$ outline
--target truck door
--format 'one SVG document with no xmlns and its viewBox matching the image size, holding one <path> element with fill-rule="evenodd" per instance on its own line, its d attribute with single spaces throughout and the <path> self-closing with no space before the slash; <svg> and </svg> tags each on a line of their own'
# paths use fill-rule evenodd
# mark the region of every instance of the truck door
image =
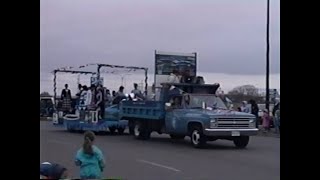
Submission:
<svg viewBox="0 0 320 180">
<path fill-rule="evenodd" d="M 174 110 L 169 110 L 166 112 L 165 123 L 166 127 L 166 131 L 169 133 L 183 133 L 184 130 L 183 125 L 185 123 L 181 122 L 183 121 L 183 116 L 184 110 L 182 109 L 172 109 Z"/>
<path fill-rule="evenodd" d="M 183 119 L 183 114 L 185 111 L 182 106 L 181 103 L 181 96 L 179 97 L 172 97 L 174 98 L 170 101 L 172 102 L 170 108 L 169 107 L 166 111 L 165 124 L 166 128 L 166 132 L 171 133 L 181 133 L 183 130 L 183 122 L 181 122 Z"/>
</svg>

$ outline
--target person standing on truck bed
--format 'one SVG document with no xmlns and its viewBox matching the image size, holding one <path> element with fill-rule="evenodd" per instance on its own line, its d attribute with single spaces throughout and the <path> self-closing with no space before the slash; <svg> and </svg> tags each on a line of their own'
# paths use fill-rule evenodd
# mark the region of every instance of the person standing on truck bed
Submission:
<svg viewBox="0 0 320 180">
<path fill-rule="evenodd" d="M 81 92 L 83 89 L 82 85 L 80 84 L 78 84 L 78 92 L 76 94 L 77 97 L 79 98 L 81 94 Z"/>
<path fill-rule="evenodd" d="M 68 84 L 65 84 L 65 89 L 62 90 L 61 95 L 61 99 L 63 103 L 62 107 L 64 112 L 67 112 L 65 113 L 69 112 L 70 108 L 71 110 L 71 92 L 68 88 Z"/>
<path fill-rule="evenodd" d="M 120 104 L 118 103 L 124 99 L 126 99 L 126 97 L 124 93 L 124 87 L 122 86 L 120 86 L 119 89 L 118 93 L 117 91 L 115 98 L 114 96 L 113 104 Z"/>
<path fill-rule="evenodd" d="M 116 96 L 116 91 L 113 90 L 112 93 L 112 98 L 114 99 Z"/>
<path fill-rule="evenodd" d="M 133 93 L 135 98 L 137 98 L 143 100 L 145 99 L 142 93 L 138 88 L 138 84 L 136 83 L 134 83 L 134 89 L 130 92 Z"/>
<path fill-rule="evenodd" d="M 185 70 L 185 71 L 182 77 L 181 78 L 181 83 L 192 83 L 193 82 L 193 78 L 190 74 L 190 70 L 189 69 Z"/>
<path fill-rule="evenodd" d="M 100 87 L 98 87 L 96 91 L 96 102 L 95 107 L 97 107 L 97 109 L 99 116 L 100 119 L 104 118 L 104 111 L 105 107 L 104 109 L 105 106 L 103 94 L 103 89 Z"/>
<path fill-rule="evenodd" d="M 104 95 L 105 99 L 105 104 L 107 107 L 111 105 L 112 103 L 112 97 L 110 93 L 110 91 L 111 90 L 107 89 L 105 91 L 105 97 Z"/>
<path fill-rule="evenodd" d="M 92 109 L 90 110 L 95 109 L 95 101 L 96 97 L 95 96 L 96 92 L 95 89 L 95 85 L 92 84 L 90 87 L 90 88 L 87 92 L 87 96 L 86 101 L 87 109 Z"/>
<path fill-rule="evenodd" d="M 180 78 L 178 70 L 174 69 L 168 78 L 167 82 L 168 81 L 170 83 L 180 83 L 181 76 Z"/>
<path fill-rule="evenodd" d="M 83 87 L 83 89 L 80 95 L 79 107 L 80 117 L 81 119 L 85 119 L 85 110 L 86 110 L 88 106 L 87 102 L 88 103 L 87 99 L 88 97 L 87 92 L 88 94 L 88 88 L 85 84 Z"/>
<path fill-rule="evenodd" d="M 78 84 L 78 90 L 76 94 L 76 106 L 79 106 L 80 102 L 80 99 L 81 93 L 83 89 L 82 85 L 80 84 Z"/>
</svg>

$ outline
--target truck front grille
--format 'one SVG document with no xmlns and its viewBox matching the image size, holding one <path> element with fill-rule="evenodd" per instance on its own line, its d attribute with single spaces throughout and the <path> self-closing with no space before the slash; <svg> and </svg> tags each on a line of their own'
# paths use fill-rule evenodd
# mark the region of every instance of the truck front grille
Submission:
<svg viewBox="0 0 320 180">
<path fill-rule="evenodd" d="M 250 122 L 249 123 L 250 119 L 248 118 L 216 118 L 217 122 L 217 127 L 220 128 L 249 128 Z"/>
</svg>

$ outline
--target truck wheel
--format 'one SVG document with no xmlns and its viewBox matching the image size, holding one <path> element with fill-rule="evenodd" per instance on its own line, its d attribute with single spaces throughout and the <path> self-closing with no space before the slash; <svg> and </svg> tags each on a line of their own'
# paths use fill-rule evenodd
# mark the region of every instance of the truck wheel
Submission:
<svg viewBox="0 0 320 180">
<path fill-rule="evenodd" d="M 114 134 L 116 129 L 115 127 L 110 127 L 108 128 L 111 134 Z"/>
<path fill-rule="evenodd" d="M 136 139 L 140 139 L 145 140 L 150 138 L 151 133 L 147 131 L 144 127 L 143 123 L 141 122 L 136 121 L 134 125 L 134 136 Z"/>
<path fill-rule="evenodd" d="M 248 145 L 249 140 L 249 136 L 239 136 L 241 137 L 236 137 L 233 141 L 236 147 L 239 148 L 243 149 L 244 148 Z"/>
<path fill-rule="evenodd" d="M 191 131 L 191 133 L 190 137 L 192 145 L 196 148 L 203 148 L 206 144 L 206 136 L 203 134 L 202 129 L 202 128 L 198 126 L 194 126 Z"/>
<path fill-rule="evenodd" d="M 185 135 L 180 135 L 170 134 L 171 139 L 177 140 L 181 140 L 185 138 Z"/>
<path fill-rule="evenodd" d="M 122 135 L 124 133 L 125 129 L 123 128 L 118 128 L 117 130 L 119 135 Z"/>
</svg>

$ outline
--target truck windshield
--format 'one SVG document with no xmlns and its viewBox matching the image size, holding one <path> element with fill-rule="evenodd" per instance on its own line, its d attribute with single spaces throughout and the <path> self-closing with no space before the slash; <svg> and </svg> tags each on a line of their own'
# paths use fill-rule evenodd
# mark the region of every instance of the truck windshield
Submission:
<svg viewBox="0 0 320 180">
<path fill-rule="evenodd" d="M 205 102 L 208 108 L 209 107 L 210 107 L 214 109 L 227 109 L 227 108 L 223 102 L 220 98 L 215 96 L 216 95 L 190 95 L 190 101 L 189 108 L 202 108 L 202 103 Z"/>
</svg>

